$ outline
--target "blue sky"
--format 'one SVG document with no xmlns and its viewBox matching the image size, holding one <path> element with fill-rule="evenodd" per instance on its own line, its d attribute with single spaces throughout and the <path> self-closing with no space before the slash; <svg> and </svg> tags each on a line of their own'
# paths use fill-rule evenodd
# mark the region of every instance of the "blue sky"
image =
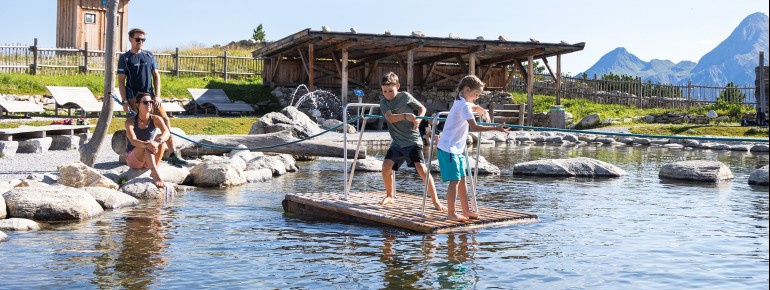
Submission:
<svg viewBox="0 0 770 290">
<path fill-rule="evenodd" d="M 562 72 L 574 74 L 586 70 L 608 52 L 618 47 L 623 47 L 643 60 L 666 59 L 676 62 L 684 60 L 696 61 L 726 38 L 745 17 L 756 12 L 768 13 L 768 1 L 754 0 L 713 1 L 709 0 L 590 0 L 584 1 L 552 0 L 530 1 L 495 0 L 457 1 L 414 1 L 393 0 L 383 1 L 307 1 L 291 0 L 271 1 L 237 0 L 205 1 L 200 0 L 131 0 L 129 6 L 129 27 L 143 27 L 148 33 L 146 47 L 151 50 L 207 46 L 250 38 L 253 30 L 259 23 L 263 24 L 268 40 L 277 40 L 306 28 L 320 30 L 324 24 L 334 31 L 347 31 L 354 26 L 359 32 L 381 33 L 389 29 L 393 34 L 408 35 L 415 30 L 423 31 L 427 36 L 446 37 L 450 33 L 466 38 L 481 36 L 492 40 L 503 34 L 508 40 L 525 41 L 534 38 L 544 42 L 586 42 L 585 50 L 562 56 Z M 3 31 L 0 44 L 31 44 L 35 37 L 42 46 L 55 46 L 56 13 L 57 0 L 0 0 L 0 25 Z"/>
</svg>

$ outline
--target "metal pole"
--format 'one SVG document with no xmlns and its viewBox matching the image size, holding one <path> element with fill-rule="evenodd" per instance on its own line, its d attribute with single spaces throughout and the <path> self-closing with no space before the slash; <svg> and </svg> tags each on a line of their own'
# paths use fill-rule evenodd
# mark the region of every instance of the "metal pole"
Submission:
<svg viewBox="0 0 770 290">
<path fill-rule="evenodd" d="M 482 136 L 482 132 L 478 132 L 478 139 L 476 147 L 477 147 L 476 153 L 475 164 L 472 187 L 474 212 L 478 213 L 477 199 L 476 194 L 477 196 L 477 185 L 478 169 L 480 153 L 480 144 Z"/>
<path fill-rule="evenodd" d="M 429 147 L 429 151 L 427 165 L 425 183 L 423 195 L 423 200 L 421 216 L 425 216 L 426 205 L 427 193 L 431 176 L 431 167 L 432 161 L 433 145 L 435 141 L 436 133 L 436 128 L 438 121 L 439 115 L 448 115 L 449 112 L 438 112 L 433 114 L 433 118 L 431 122 L 431 135 Z"/>
<path fill-rule="evenodd" d="M 350 189 L 349 184 L 349 177 L 352 181 L 352 178 L 348 176 L 347 151 L 347 130 L 343 130 L 343 159 L 344 165 L 343 172 L 343 176 L 344 196 L 340 199 L 344 200 L 348 199 Z M 349 106 L 362 107 L 364 106 L 369 107 L 379 107 L 379 104 L 348 103 L 350 104 L 344 104 L 342 113 L 343 119 L 343 124 L 347 124 L 347 113 Z M 356 153 L 356 159 L 357 157 L 357 151 Z"/>
</svg>

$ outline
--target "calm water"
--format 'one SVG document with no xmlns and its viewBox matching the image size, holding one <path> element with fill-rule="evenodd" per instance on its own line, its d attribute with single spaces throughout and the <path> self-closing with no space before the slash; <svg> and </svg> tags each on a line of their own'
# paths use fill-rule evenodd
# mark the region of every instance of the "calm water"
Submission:
<svg viewBox="0 0 770 290">
<path fill-rule="evenodd" d="M 390 228 L 307 220 L 284 214 L 281 205 L 284 194 L 295 192 L 338 191 L 342 188 L 341 159 L 325 159 L 300 164 L 301 172 L 288 174 L 267 183 L 250 184 L 227 190 L 200 190 L 181 195 L 165 203 L 146 203 L 139 207 L 106 212 L 101 218 L 30 233 L 9 233 L 10 241 L 0 244 L 0 289 L 60 288 L 148 288 L 159 289 L 200 287 L 223 288 L 321 288 L 564 289 L 672 289 L 693 288 L 716 289 L 766 289 L 768 285 L 768 187 L 747 186 L 748 174 L 758 166 L 768 164 L 768 155 L 742 152 L 688 151 L 641 147 L 598 147 L 512 146 L 482 147 L 482 154 L 504 170 L 502 176 L 480 177 L 479 204 L 538 214 L 540 222 L 451 234 L 423 235 Z M 586 156 L 616 164 L 630 173 L 626 177 L 615 179 L 594 179 L 511 177 L 512 163 L 542 158 L 557 158 Z M 660 181 L 656 175 L 662 163 L 691 159 L 719 160 L 729 165 L 737 179 L 715 186 Z M 353 190 L 383 190 L 379 173 L 358 174 Z M 422 186 L 415 174 L 398 173 L 397 188 L 403 191 L 421 192 Z M 436 184 L 443 193 L 448 183 Z"/>
</svg>

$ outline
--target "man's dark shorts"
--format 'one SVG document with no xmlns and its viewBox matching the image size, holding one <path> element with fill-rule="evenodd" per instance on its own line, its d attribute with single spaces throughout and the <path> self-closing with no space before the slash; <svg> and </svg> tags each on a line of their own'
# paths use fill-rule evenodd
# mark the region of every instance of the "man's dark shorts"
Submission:
<svg viewBox="0 0 770 290">
<path fill-rule="evenodd" d="M 424 163 L 423 149 L 422 145 L 414 145 L 401 148 L 390 147 L 387 152 L 385 156 L 385 160 L 393 160 L 395 163 L 392 169 L 397 171 L 400 167 L 402 163 L 406 162 L 408 167 L 415 167 L 415 162 Z"/>
</svg>

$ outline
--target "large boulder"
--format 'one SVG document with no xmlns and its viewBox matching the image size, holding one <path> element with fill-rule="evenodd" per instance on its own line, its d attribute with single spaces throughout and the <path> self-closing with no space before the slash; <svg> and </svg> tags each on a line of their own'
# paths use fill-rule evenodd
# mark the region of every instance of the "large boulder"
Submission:
<svg viewBox="0 0 770 290">
<path fill-rule="evenodd" d="M 513 172 L 514 175 L 551 176 L 572 177 L 618 177 L 627 175 L 626 171 L 612 164 L 590 158 L 582 157 L 577 158 L 563 159 L 550 159 L 525 162 L 514 165 Z"/>
<path fill-rule="evenodd" d="M 19 143 L 18 141 L 0 141 L 0 155 L 9 157 L 15 155 L 18 149 Z"/>
<path fill-rule="evenodd" d="M 137 205 L 140 202 L 135 198 L 122 192 L 112 189 L 100 187 L 83 187 L 82 189 L 90 194 L 101 205 L 103 209 L 114 209 L 128 207 Z"/>
<path fill-rule="evenodd" d="M 7 216 L 6 204 L 4 198 L 2 198 L 3 194 L 11 189 L 10 186 L 6 191 L 5 187 L 2 186 L 4 185 L 0 185 L 0 219 L 5 219 Z"/>
<path fill-rule="evenodd" d="M 60 173 L 58 183 L 67 186 L 79 188 L 89 186 L 104 187 L 117 190 L 118 186 L 114 181 L 102 175 L 95 169 L 90 167 L 79 161 L 68 164 L 59 166 L 58 169 Z"/>
<path fill-rule="evenodd" d="M 300 111 L 295 107 L 291 106 L 286 106 L 280 113 L 274 112 L 266 114 L 253 124 L 249 134 L 260 134 L 271 133 L 286 130 L 290 131 L 294 137 L 302 139 L 322 132 L 321 128 L 304 113 Z"/>
<path fill-rule="evenodd" d="M 659 177 L 663 179 L 670 179 L 691 181 L 716 183 L 727 180 L 733 179 L 733 175 L 729 167 L 723 163 L 718 161 L 704 160 L 690 160 L 686 161 L 681 161 L 665 164 L 659 169 Z"/>
<path fill-rule="evenodd" d="M 33 186 L 29 187 L 17 187 L 2 195 L 7 203 L 8 215 L 12 217 L 46 221 L 58 221 L 81 220 L 97 216 L 103 213 L 103 209 L 95 199 L 88 193 L 80 189 L 71 187 L 59 186 Z"/>
<path fill-rule="evenodd" d="M 49 150 L 74 150 L 79 148 L 80 140 L 80 136 L 76 135 L 55 135 L 51 136 L 52 140 Z"/>
<path fill-rule="evenodd" d="M 202 163 L 193 167 L 190 173 L 191 178 L 190 182 L 196 186 L 205 187 L 225 187 L 241 185 L 247 182 L 243 172 L 246 167 L 245 162 L 240 158 L 225 158 L 213 157 L 203 159 L 205 160 Z"/>
<path fill-rule="evenodd" d="M 753 185 L 767 186 L 770 185 L 769 178 L 769 172 L 768 165 L 766 165 L 762 167 L 753 171 L 750 175 L 748 180 L 748 184 Z"/>
<path fill-rule="evenodd" d="M 9 238 L 4 232 L 0 231 L 0 242 L 3 242 L 8 240 Z"/>
<path fill-rule="evenodd" d="M 158 188 L 154 183 L 152 178 L 146 177 L 139 177 L 129 181 L 121 187 L 121 191 L 137 199 L 145 199 L 166 200 L 176 195 L 176 184 L 169 182 L 165 182 L 165 188 Z"/>
<path fill-rule="evenodd" d="M 190 172 L 187 168 L 183 167 L 182 168 L 170 165 L 164 162 L 161 162 L 158 167 L 158 172 L 164 182 L 169 182 L 177 184 L 185 183 L 190 173 Z M 118 176 L 118 179 L 126 180 L 126 181 L 141 177 L 151 178 L 151 169 L 133 169 L 129 168 L 129 169 Z"/>
<path fill-rule="evenodd" d="M 364 159 L 360 159 L 356 161 L 356 171 L 361 172 L 380 172 L 382 171 L 382 167 L 383 161 L 372 158 L 368 158 Z"/>
<path fill-rule="evenodd" d="M 495 165 L 487 161 L 483 156 L 479 156 L 478 168 L 478 175 L 497 175 L 501 174 L 501 170 Z M 471 169 L 475 174 L 476 170 L 476 162 L 473 156 L 469 156 L 468 161 Z M 440 172 L 440 168 L 438 162 L 431 162 L 430 168 L 431 172 Z"/>
<path fill-rule="evenodd" d="M 245 170 L 256 170 L 264 168 L 270 169 L 274 176 L 279 176 L 287 173 L 296 171 L 297 169 L 294 159 L 291 155 L 285 154 L 281 154 L 279 155 L 265 155 L 256 157 L 250 160 L 247 164 Z"/>
<path fill-rule="evenodd" d="M 585 117 L 579 121 L 575 127 L 577 129 L 588 129 L 597 127 L 600 123 L 600 115 L 598 114 L 592 114 Z"/>
<path fill-rule="evenodd" d="M 0 230 L 7 231 L 33 231 L 40 230 L 41 227 L 39 223 L 38 223 L 33 220 L 21 218 L 11 218 L 7 219 L 0 219 Z"/>
<path fill-rule="evenodd" d="M 16 153 L 44 153 L 48 151 L 51 145 L 52 141 L 52 137 L 43 137 L 41 138 L 33 138 L 25 140 L 19 141 L 18 146 Z"/>
</svg>

